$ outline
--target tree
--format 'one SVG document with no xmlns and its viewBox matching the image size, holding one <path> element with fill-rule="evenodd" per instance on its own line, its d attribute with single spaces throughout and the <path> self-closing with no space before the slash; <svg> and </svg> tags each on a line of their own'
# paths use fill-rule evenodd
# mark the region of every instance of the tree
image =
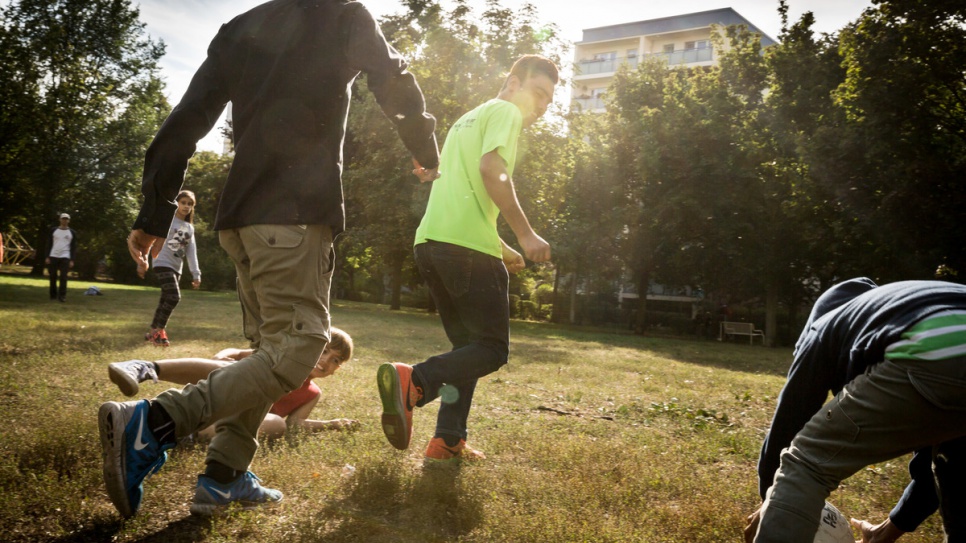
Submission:
<svg viewBox="0 0 966 543">
<path fill-rule="evenodd" d="M 163 46 L 143 37 L 144 26 L 128 0 L 21 0 L 2 8 L 2 41 L 4 61 L 0 75 L 5 101 L 0 149 L 0 170 L 3 180 L 0 216 L 22 228 L 38 249 L 45 246 L 46 231 L 58 212 L 71 212 L 73 226 L 83 233 L 77 267 L 82 277 L 93 277 L 101 258 L 114 265 L 126 256 L 125 233 L 135 214 L 140 166 L 147 145 L 168 110 L 158 75 L 157 62 L 164 52 Z M 34 272 L 41 273 L 39 258 Z"/>
<path fill-rule="evenodd" d="M 885 280 L 914 277 L 927 278 L 943 263 L 954 270 L 966 269 L 966 226 L 962 222 L 963 180 L 966 169 L 966 76 L 962 69 L 962 58 L 966 51 L 966 5 L 951 0 L 886 0 L 867 10 L 858 21 L 841 32 L 841 53 L 847 76 L 834 95 L 845 116 L 842 142 L 854 160 L 843 163 L 823 181 L 828 183 L 839 182 L 848 187 L 848 203 L 865 244 L 865 265 Z"/>
</svg>

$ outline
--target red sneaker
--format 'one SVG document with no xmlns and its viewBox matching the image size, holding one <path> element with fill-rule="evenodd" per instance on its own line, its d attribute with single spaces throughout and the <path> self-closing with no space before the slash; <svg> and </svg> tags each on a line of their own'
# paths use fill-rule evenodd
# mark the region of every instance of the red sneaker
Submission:
<svg viewBox="0 0 966 543">
<path fill-rule="evenodd" d="M 471 461 L 482 460 L 486 458 L 485 454 L 481 451 L 472 448 L 466 444 L 465 440 L 461 439 L 457 445 L 453 447 L 447 446 L 443 438 L 437 437 L 433 437 L 430 441 L 424 454 L 426 460 L 437 462 L 444 462 L 456 460 L 467 460 Z"/>
<path fill-rule="evenodd" d="M 153 329 L 145 334 L 145 341 L 152 343 L 156 346 L 164 347 L 168 347 L 170 344 L 168 337 L 167 337 L 165 329 Z"/>
<path fill-rule="evenodd" d="M 397 449 L 404 450 L 408 448 L 412 433 L 412 415 L 415 405 L 423 396 L 422 390 L 412 384 L 412 366 L 400 363 L 385 363 L 378 368 L 377 377 L 377 383 L 383 406 L 382 425 L 386 438 Z"/>
</svg>

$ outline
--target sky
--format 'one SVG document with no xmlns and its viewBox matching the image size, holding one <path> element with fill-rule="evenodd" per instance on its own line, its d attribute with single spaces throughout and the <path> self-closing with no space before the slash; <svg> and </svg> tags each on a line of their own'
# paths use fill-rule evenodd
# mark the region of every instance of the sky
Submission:
<svg viewBox="0 0 966 543">
<path fill-rule="evenodd" d="M 134 3 L 140 6 L 141 18 L 146 24 L 146 31 L 153 39 L 163 41 L 167 47 L 166 56 L 160 61 L 161 75 L 166 84 L 166 94 L 172 105 L 177 103 L 185 91 L 195 70 L 204 60 L 208 44 L 223 23 L 257 5 L 264 0 L 141 0 Z M 584 29 L 730 7 L 775 40 L 781 30 L 781 20 L 777 10 L 779 0 L 691 0 L 687 2 L 634 0 L 529 0 L 537 7 L 540 19 L 558 26 L 564 39 L 570 42 L 580 41 Z M 790 21 L 795 22 L 805 11 L 811 11 L 817 20 L 813 28 L 816 32 L 832 33 L 858 18 L 865 9 L 871 6 L 871 0 L 788 0 Z M 405 11 L 400 0 L 362 0 L 375 18 Z M 218 128 L 224 125 L 223 117 L 208 136 L 200 142 L 197 149 L 221 152 L 222 146 Z M 485 0 L 469 0 L 469 4 L 478 15 L 485 10 Z M 517 8 L 526 0 L 500 0 L 504 7 Z M 565 99 L 569 94 L 558 93 L 557 100 Z M 444 9 L 449 2 L 443 0 Z"/>
</svg>

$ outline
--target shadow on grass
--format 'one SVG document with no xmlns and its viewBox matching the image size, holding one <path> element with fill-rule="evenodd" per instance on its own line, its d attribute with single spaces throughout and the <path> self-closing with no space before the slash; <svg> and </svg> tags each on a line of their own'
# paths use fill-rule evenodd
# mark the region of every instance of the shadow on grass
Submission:
<svg viewBox="0 0 966 543">
<path fill-rule="evenodd" d="M 320 536 L 326 541 L 338 542 L 375 541 L 454 541 L 470 533 L 483 522 L 484 512 L 482 503 L 465 478 L 459 465 L 427 466 L 412 472 L 405 464 L 391 461 L 361 470 L 347 482 L 348 487 L 344 499 L 327 504 L 321 519 L 307 529 L 314 533 L 305 540 Z"/>
<path fill-rule="evenodd" d="M 191 516 L 183 519 L 169 524 L 159 531 L 133 540 L 142 543 L 186 543 L 198 541 L 202 538 L 202 534 L 210 528 L 210 519 Z M 51 540 L 56 543 L 70 543 L 111 542 L 116 540 L 118 533 L 123 530 L 124 522 L 117 520 L 105 522 L 95 522 L 92 526 L 63 537 Z"/>
<path fill-rule="evenodd" d="M 511 350 L 515 353 L 510 363 L 549 362 L 556 364 L 565 357 L 557 355 L 566 352 L 571 354 L 574 348 L 604 350 L 616 348 L 640 352 L 640 358 L 651 357 L 665 358 L 688 364 L 693 364 L 741 372 L 780 376 L 784 377 L 792 360 L 792 350 L 788 348 L 771 348 L 727 341 L 701 340 L 594 331 L 574 327 L 540 323 L 514 322 L 511 328 L 517 332 L 511 339 Z"/>
</svg>

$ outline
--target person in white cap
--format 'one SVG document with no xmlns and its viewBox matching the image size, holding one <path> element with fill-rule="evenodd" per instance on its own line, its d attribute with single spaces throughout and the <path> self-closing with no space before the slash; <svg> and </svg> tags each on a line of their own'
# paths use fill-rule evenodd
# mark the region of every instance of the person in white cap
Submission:
<svg viewBox="0 0 966 543">
<path fill-rule="evenodd" d="M 59 226 L 52 228 L 49 234 L 47 256 L 44 263 L 48 268 L 50 279 L 50 286 L 49 291 L 51 300 L 66 301 L 66 292 L 69 272 L 73 267 L 78 237 L 76 231 L 69 226 L 70 215 L 62 212 L 59 217 Z"/>
</svg>

